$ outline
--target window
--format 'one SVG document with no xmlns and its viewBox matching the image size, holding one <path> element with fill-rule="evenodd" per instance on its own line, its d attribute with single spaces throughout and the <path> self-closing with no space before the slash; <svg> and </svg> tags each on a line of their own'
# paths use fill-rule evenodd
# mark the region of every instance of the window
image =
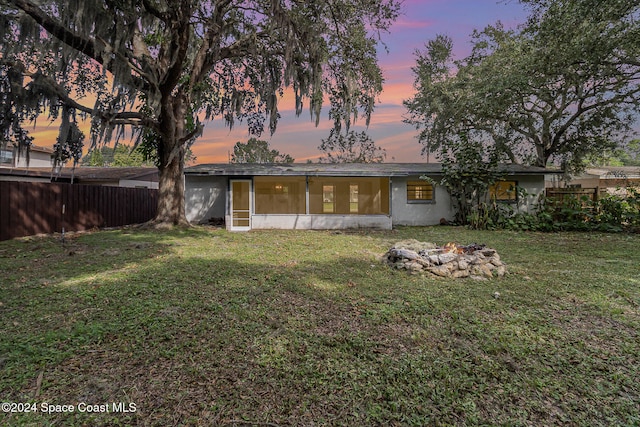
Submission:
<svg viewBox="0 0 640 427">
<path fill-rule="evenodd" d="M 13 151 L 11 150 L 7 150 L 3 149 L 1 150 L 0 151 L 0 164 L 13 164 Z"/>
<path fill-rule="evenodd" d="M 335 213 L 335 186 L 331 185 L 323 185 L 323 206 L 322 213 Z"/>
<path fill-rule="evenodd" d="M 317 177 L 309 177 L 309 214 L 370 215 L 389 215 L 389 178 Z"/>
<path fill-rule="evenodd" d="M 433 188 L 432 184 L 428 182 L 423 180 L 417 181 L 407 181 L 407 200 L 409 203 L 414 202 L 432 202 L 434 194 L 433 193 Z"/>
<path fill-rule="evenodd" d="M 497 201 L 502 202 L 517 202 L 517 181 L 500 181 L 490 186 L 489 190 L 490 198 Z"/>
<path fill-rule="evenodd" d="M 305 177 L 254 177 L 255 208 L 254 209 L 256 214 L 304 214 L 306 211 L 306 181 Z"/>
<path fill-rule="evenodd" d="M 351 184 L 350 187 L 350 213 L 357 213 L 359 212 L 358 201 L 358 184 Z"/>
</svg>

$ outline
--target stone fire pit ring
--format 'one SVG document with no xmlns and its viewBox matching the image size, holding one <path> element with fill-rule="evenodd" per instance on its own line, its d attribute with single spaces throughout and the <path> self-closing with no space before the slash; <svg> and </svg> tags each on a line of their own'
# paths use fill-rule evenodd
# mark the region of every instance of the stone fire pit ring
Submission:
<svg viewBox="0 0 640 427">
<path fill-rule="evenodd" d="M 405 270 L 413 274 L 427 274 L 439 277 L 450 278 L 464 278 L 487 279 L 504 276 L 507 272 L 506 266 L 501 260 L 499 255 L 495 249 L 489 248 L 482 244 L 459 245 L 451 242 L 441 246 L 428 242 L 420 242 L 414 239 L 398 242 L 383 255 L 382 259 L 387 265 L 400 270 Z"/>
</svg>

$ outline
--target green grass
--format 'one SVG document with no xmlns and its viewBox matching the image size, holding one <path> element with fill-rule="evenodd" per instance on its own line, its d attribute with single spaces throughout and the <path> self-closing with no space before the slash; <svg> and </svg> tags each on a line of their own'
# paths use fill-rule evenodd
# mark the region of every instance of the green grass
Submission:
<svg viewBox="0 0 640 427">
<path fill-rule="evenodd" d="M 640 236 L 615 234 L 480 232 L 451 227 L 407 228 L 385 232 L 311 232 L 259 231 L 236 233 L 197 227 L 189 230 L 164 232 L 121 230 L 75 235 L 63 246 L 56 238 L 31 238 L 0 243 L 0 397 L 2 401 L 74 405 L 76 413 L 1 414 L 0 425 L 158 425 L 348 425 L 498 425 L 521 426 L 554 425 L 640 425 Z M 511 272 L 506 278 L 484 281 L 424 278 L 392 270 L 377 260 L 394 242 L 409 238 L 433 242 L 484 243 L 497 249 Z M 88 404 L 135 403 L 136 413 L 89 414 L 76 412 L 80 401 Z"/>
</svg>

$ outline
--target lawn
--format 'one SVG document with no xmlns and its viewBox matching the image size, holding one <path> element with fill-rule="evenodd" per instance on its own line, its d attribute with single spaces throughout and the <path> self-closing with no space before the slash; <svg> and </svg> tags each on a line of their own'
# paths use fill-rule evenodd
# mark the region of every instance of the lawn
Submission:
<svg viewBox="0 0 640 427">
<path fill-rule="evenodd" d="M 320 232 L 258 231 L 239 233 L 196 227 L 189 230 L 161 232 L 126 229 L 68 236 L 63 246 L 58 236 L 0 242 L 0 395 L 2 402 L 29 403 L 30 413 L 0 414 L 0 425 L 69 426 L 119 425 L 154 426 L 195 425 L 263 426 L 476 425 L 536 426 L 541 425 L 640 425 L 640 235 L 616 234 L 481 232 L 452 227 L 405 228 L 375 232 Z M 485 243 L 499 251 L 510 272 L 505 278 L 485 281 L 426 278 L 392 270 L 377 260 L 394 242 L 409 238 L 432 242 Z"/>
</svg>

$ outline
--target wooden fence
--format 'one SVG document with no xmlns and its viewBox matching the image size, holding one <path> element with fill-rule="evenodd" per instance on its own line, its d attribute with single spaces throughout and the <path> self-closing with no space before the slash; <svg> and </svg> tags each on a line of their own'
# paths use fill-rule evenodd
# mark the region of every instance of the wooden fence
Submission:
<svg viewBox="0 0 640 427">
<path fill-rule="evenodd" d="M 45 233 L 51 233 L 64 231 L 80 231 L 100 227 L 112 227 L 146 222 L 155 216 L 157 208 L 157 190 L 147 189 L 82 185 L 58 183 L 0 182 L 0 240 Z"/>
<path fill-rule="evenodd" d="M 546 188 L 546 198 L 553 200 L 556 204 L 562 205 L 565 199 L 574 199 L 580 201 L 582 201 L 584 197 L 593 202 L 597 201 L 599 196 L 599 188 Z"/>
</svg>

